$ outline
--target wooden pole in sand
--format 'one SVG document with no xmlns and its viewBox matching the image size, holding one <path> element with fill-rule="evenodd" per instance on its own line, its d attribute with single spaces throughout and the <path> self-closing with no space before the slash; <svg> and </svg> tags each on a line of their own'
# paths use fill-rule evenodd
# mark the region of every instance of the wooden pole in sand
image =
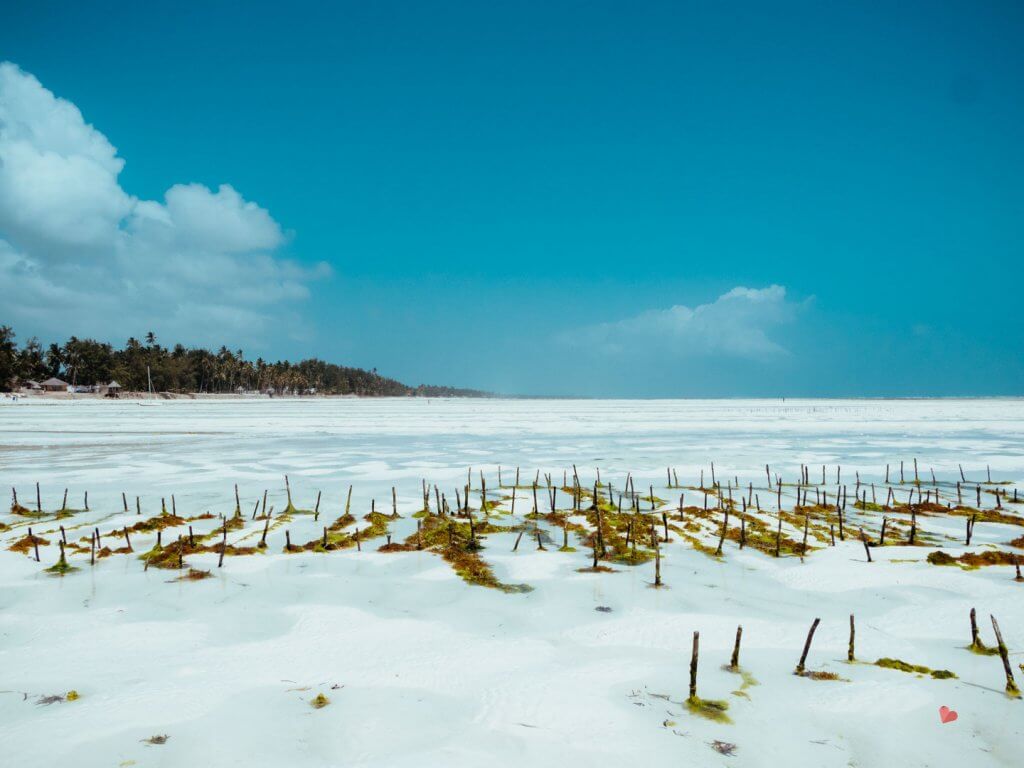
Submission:
<svg viewBox="0 0 1024 768">
<path fill-rule="evenodd" d="M 849 619 L 850 627 L 850 631 L 848 649 L 848 661 L 851 662 L 855 661 L 855 621 L 854 616 L 852 613 Z"/>
<path fill-rule="evenodd" d="M 860 535 L 866 554 L 868 563 L 872 562 L 872 559 L 869 545 L 867 539 L 862 530 L 861 529 Z"/>
<path fill-rule="evenodd" d="M 815 631 L 820 622 L 820 618 L 815 618 L 809 630 L 799 662 L 795 670 L 795 674 L 799 675 L 803 675 L 805 670 L 805 663 Z"/>
<path fill-rule="evenodd" d="M 738 670 L 739 666 L 739 657 L 742 634 L 742 626 L 738 625 L 735 640 L 735 641 L 730 663 L 730 669 L 734 671 Z"/>
<path fill-rule="evenodd" d="M 660 548 L 655 530 L 652 523 L 651 530 L 651 537 L 653 541 L 655 550 L 655 579 L 654 586 L 658 587 L 662 586 L 660 559 Z"/>
<path fill-rule="evenodd" d="M 258 544 L 258 548 L 267 548 L 266 539 L 269 527 L 270 519 L 270 514 L 265 516 L 265 524 L 260 541 Z"/>
<path fill-rule="evenodd" d="M 1006 677 L 1006 693 L 1011 696 L 1016 697 L 1021 694 L 1016 684 L 1008 657 L 1008 651 L 1001 634 L 999 626 L 993 614 L 990 617 L 996 637 L 998 650 L 1003 664 Z"/>
<path fill-rule="evenodd" d="M 694 631 L 693 636 L 692 649 L 690 665 L 690 673 L 689 700 L 695 700 L 697 696 L 697 671 L 699 652 L 699 631 Z"/>
</svg>

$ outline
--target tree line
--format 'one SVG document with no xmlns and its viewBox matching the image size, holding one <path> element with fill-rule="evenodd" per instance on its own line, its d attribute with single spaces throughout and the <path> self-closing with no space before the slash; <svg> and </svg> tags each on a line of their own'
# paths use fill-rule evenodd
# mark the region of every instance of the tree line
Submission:
<svg viewBox="0 0 1024 768">
<path fill-rule="evenodd" d="M 161 346 L 151 331 L 141 340 L 129 338 L 122 349 L 116 349 L 112 344 L 72 336 L 62 345 L 52 343 L 46 348 L 34 337 L 19 346 L 14 331 L 8 326 L 0 326 L 0 391 L 11 391 L 30 381 L 41 382 L 53 376 L 73 385 L 99 385 L 116 380 L 125 391 L 147 391 L 151 375 L 153 391 L 181 393 L 233 393 L 237 390 L 282 393 L 348 394 L 366 396 L 486 396 L 482 391 L 425 385 L 413 387 L 380 375 L 376 371 L 338 365 L 313 358 L 294 363 L 287 361 L 248 360 L 241 349 L 233 351 L 223 346 L 217 352 L 176 344 L 172 347 Z"/>
</svg>

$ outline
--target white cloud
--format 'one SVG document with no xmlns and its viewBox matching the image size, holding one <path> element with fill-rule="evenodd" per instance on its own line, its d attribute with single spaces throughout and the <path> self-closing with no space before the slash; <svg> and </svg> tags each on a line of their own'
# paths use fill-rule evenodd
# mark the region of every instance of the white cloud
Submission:
<svg viewBox="0 0 1024 768">
<path fill-rule="evenodd" d="M 778 284 L 761 289 L 737 287 L 718 297 L 715 301 L 692 308 L 680 304 L 667 309 L 650 310 L 619 321 L 588 326 L 559 334 L 558 341 L 567 346 L 609 355 L 624 356 L 639 352 L 661 354 L 671 358 L 698 356 L 725 356 L 745 359 L 766 360 L 787 355 L 787 350 L 769 335 L 772 330 L 791 321 L 800 305 L 786 300 L 786 289 Z"/>
<path fill-rule="evenodd" d="M 140 200 L 126 193 L 117 180 L 125 163 L 107 137 L 86 122 L 78 108 L 47 90 L 36 78 L 10 63 L 0 63 L 0 303 L 3 321 L 25 332 L 92 334 L 114 339 L 152 329 L 169 338 L 207 344 L 258 339 L 269 326 L 296 321 L 290 303 L 308 297 L 308 283 L 331 272 L 325 263 L 310 269 L 276 256 L 286 237 L 269 213 L 224 183 L 215 192 L 199 184 L 176 184 L 166 191 L 163 201 Z"/>
</svg>

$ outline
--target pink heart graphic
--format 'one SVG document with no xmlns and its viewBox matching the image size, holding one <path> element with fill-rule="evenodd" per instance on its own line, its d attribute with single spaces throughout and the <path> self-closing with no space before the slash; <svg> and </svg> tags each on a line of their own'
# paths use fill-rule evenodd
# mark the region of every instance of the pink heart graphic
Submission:
<svg viewBox="0 0 1024 768">
<path fill-rule="evenodd" d="M 957 720 L 958 716 L 958 713 L 946 706 L 941 706 L 939 709 L 940 721 L 944 724 Z"/>
</svg>

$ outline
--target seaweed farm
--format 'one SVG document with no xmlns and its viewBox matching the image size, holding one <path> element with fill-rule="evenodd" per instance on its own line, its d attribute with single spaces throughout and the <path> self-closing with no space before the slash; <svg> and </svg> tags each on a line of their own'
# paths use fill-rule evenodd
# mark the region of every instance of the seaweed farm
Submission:
<svg viewBox="0 0 1024 768">
<path fill-rule="evenodd" d="M 1019 765 L 1024 718 L 1024 439 L 1024 402 L 1017 400 L 801 401 L 621 401 L 324 399 L 264 401 L 58 402 L 0 405 L 0 480 L 11 495 L 0 516 L 0 728 L 13 766 L 72 760 L 79 765 L 545 765 L 627 760 L 655 766 L 695 760 L 700 765 Z M 940 706 L 957 712 L 955 722 L 940 720 Z"/>
</svg>

